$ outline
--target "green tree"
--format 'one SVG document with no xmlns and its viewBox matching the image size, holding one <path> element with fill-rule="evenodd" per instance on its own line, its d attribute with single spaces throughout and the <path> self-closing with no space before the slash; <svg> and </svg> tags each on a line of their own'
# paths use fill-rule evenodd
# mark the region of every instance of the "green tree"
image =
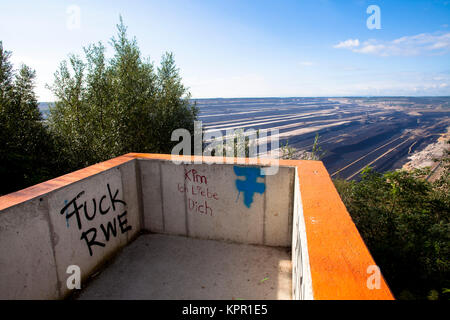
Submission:
<svg viewBox="0 0 450 320">
<path fill-rule="evenodd" d="M 9 61 L 11 53 L 3 49 L 2 41 L 0 43 L 0 182 L 0 194 L 8 193 L 48 179 L 55 173 L 55 164 L 54 159 L 55 153 L 54 142 L 43 122 L 34 91 L 35 72 L 26 65 L 22 65 L 18 72 L 14 72 L 12 65 Z"/>
<path fill-rule="evenodd" d="M 402 171 L 389 172 L 382 174 L 377 172 L 370 168 L 363 170 L 360 181 L 335 180 L 336 187 L 340 194 L 343 201 L 370 251 L 394 293 L 399 299 L 435 299 L 439 297 L 439 291 L 443 294 L 450 285 L 450 230 L 449 215 L 450 211 L 449 166 L 447 165 L 441 179 L 433 183 L 426 181 L 427 171 L 417 170 L 412 172 Z"/>
<path fill-rule="evenodd" d="M 179 72 L 175 64 L 173 54 L 167 53 L 162 57 L 161 66 L 155 70 L 153 63 L 148 59 L 143 59 L 136 40 L 127 37 L 127 29 L 120 17 L 116 36 L 112 38 L 110 43 L 114 51 L 114 56 L 108 60 L 105 56 L 105 48 L 102 43 L 94 44 L 84 48 L 84 58 L 72 55 L 69 58 L 69 62 L 63 61 L 55 75 L 54 83 L 49 87 L 57 98 L 55 105 L 50 111 L 49 121 L 51 130 L 61 142 L 67 159 L 72 169 L 81 167 L 129 152 L 148 152 L 169 153 L 176 142 L 171 142 L 171 132 L 179 127 L 193 131 L 193 122 L 197 117 L 198 109 L 190 103 L 188 90 L 183 86 Z"/>
<path fill-rule="evenodd" d="M 157 71 L 157 106 L 154 114 L 155 118 L 154 124 L 157 129 L 153 131 L 156 135 L 153 140 L 157 143 L 156 148 L 156 152 L 170 153 L 170 151 L 177 142 L 170 143 L 172 131 L 176 128 L 186 128 L 193 134 L 194 128 L 194 122 L 197 118 L 198 112 L 197 106 L 190 103 L 190 94 L 185 86 L 181 82 L 181 78 L 179 74 L 179 70 L 175 64 L 173 53 L 165 53 L 162 58 L 161 65 Z"/>
<path fill-rule="evenodd" d="M 11 62 L 9 61 L 11 54 L 11 52 L 4 50 L 2 42 L 0 40 L 0 105 L 3 106 L 7 103 L 10 98 L 13 84 L 13 78 L 14 76 Z"/>
</svg>

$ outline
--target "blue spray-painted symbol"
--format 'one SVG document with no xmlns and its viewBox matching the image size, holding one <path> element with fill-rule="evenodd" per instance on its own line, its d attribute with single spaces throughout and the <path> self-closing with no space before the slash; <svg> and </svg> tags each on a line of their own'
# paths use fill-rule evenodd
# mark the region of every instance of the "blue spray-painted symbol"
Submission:
<svg viewBox="0 0 450 320">
<path fill-rule="evenodd" d="M 244 196 L 244 203 L 249 209 L 253 201 L 253 197 L 255 193 L 263 194 L 266 188 L 265 183 L 256 182 L 258 177 L 265 177 L 261 173 L 261 169 L 257 167 L 242 167 L 234 166 L 234 171 L 237 176 L 243 176 L 247 178 L 245 180 L 241 180 L 237 179 L 236 182 L 236 187 L 239 192 L 243 192 Z"/>
</svg>

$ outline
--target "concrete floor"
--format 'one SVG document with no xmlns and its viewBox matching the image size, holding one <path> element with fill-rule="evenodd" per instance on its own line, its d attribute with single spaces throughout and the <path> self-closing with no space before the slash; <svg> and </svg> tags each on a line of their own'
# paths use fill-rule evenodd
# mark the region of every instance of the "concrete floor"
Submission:
<svg viewBox="0 0 450 320">
<path fill-rule="evenodd" d="M 235 299 L 251 300 L 256 299 L 291 299 L 291 265 L 289 249 L 239 244 L 156 234 L 142 235 L 122 251 L 111 264 L 90 282 L 81 292 L 77 299 Z"/>
</svg>

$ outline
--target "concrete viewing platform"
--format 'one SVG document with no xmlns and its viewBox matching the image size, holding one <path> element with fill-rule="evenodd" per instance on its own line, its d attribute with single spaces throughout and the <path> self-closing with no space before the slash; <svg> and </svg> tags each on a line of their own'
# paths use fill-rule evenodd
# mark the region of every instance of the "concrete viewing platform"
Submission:
<svg viewBox="0 0 450 320">
<path fill-rule="evenodd" d="M 218 158 L 197 158 L 156 154 L 131 153 L 80 170 L 5 196 L 0 197 L 0 299 L 64 299 L 70 297 L 82 299 L 275 299 L 313 300 L 344 299 L 394 299 L 381 274 L 337 192 L 323 162 L 279 160 L 272 173 L 266 161 L 254 159 L 224 158 L 225 162 L 216 163 Z M 81 289 L 72 285 L 78 276 Z"/>
<path fill-rule="evenodd" d="M 281 248 L 222 242 L 224 241 L 194 239 L 185 237 L 156 234 L 144 234 L 120 252 L 115 260 L 98 275 L 83 289 L 78 298 L 83 299 L 136 299 L 205 300 L 209 299 L 230 300 L 242 299 L 247 300 L 290 300 L 292 282 L 290 250 L 286 248 Z"/>
</svg>

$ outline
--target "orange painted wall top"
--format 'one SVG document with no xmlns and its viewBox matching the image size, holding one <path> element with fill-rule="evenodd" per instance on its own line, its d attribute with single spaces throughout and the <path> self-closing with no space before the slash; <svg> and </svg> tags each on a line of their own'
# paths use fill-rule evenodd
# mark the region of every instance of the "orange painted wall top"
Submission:
<svg viewBox="0 0 450 320">
<path fill-rule="evenodd" d="M 297 164 L 306 230 L 314 299 L 320 300 L 343 299 L 360 300 L 364 299 L 377 300 L 392 300 L 393 296 L 382 276 L 379 289 L 368 289 L 367 280 L 371 274 L 366 273 L 369 266 L 376 265 L 340 197 L 329 175 L 322 162 L 318 161 L 299 161 Z"/>
<path fill-rule="evenodd" d="M 381 276 L 380 289 L 369 289 L 366 284 L 369 276 L 366 269 L 370 266 L 376 265 L 338 194 L 329 175 L 321 161 L 315 161 L 279 160 L 279 166 L 289 166 L 297 168 L 305 222 L 314 299 L 320 300 L 341 299 L 394 299 L 384 279 Z M 171 160 L 173 156 L 162 154 L 147 154 L 131 153 L 68 174 L 42 183 L 17 192 L 0 197 L 0 210 L 16 205 L 22 202 L 36 198 L 75 182 L 135 159 L 141 158 L 159 160 Z M 227 159 L 232 163 L 243 163 L 244 159 L 235 159 Z M 192 161 L 195 157 L 176 157 L 184 161 Z M 209 157 L 203 160 L 218 160 Z M 258 161 L 252 164 L 265 164 Z"/>
<path fill-rule="evenodd" d="M 81 180 L 129 161 L 130 161 L 136 158 L 132 154 L 127 154 L 110 160 L 87 167 L 82 169 L 33 186 L 4 196 L 0 197 L 0 210 L 3 210 L 7 208 L 32 199 L 36 198 L 80 180 Z"/>
</svg>

